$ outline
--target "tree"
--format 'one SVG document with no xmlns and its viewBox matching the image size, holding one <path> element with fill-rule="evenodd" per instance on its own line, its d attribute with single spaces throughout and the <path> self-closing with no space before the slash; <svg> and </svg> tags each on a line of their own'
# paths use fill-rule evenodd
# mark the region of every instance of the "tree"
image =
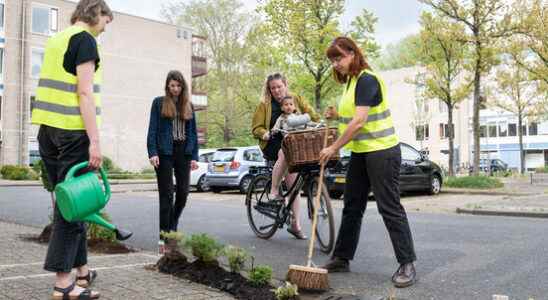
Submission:
<svg viewBox="0 0 548 300">
<path fill-rule="evenodd" d="M 382 70 L 387 70 L 415 66 L 420 64 L 420 36 L 417 34 L 412 34 L 402 39 L 394 44 L 388 44 L 379 57 L 373 60 L 373 65 Z"/>
<path fill-rule="evenodd" d="M 268 0 L 258 9 L 265 14 L 267 27 L 270 32 L 275 43 L 284 55 L 284 59 L 291 74 L 296 76 L 292 77 L 298 83 L 297 89 L 307 90 L 313 85 L 313 93 L 314 105 L 317 110 L 321 109 L 322 98 L 327 98 L 334 92 L 336 85 L 330 75 L 331 65 L 324 52 L 335 37 L 341 35 L 338 19 L 342 15 L 344 7 L 344 0 Z M 367 55 L 376 56 L 379 48 L 372 38 L 376 18 L 366 10 L 363 10 L 361 15 L 356 18 L 351 24 L 352 30 L 346 34 L 354 38 Z"/>
<path fill-rule="evenodd" d="M 258 19 L 250 13 L 244 11 L 242 2 L 235 0 L 194 0 L 189 3 L 179 2 L 163 6 L 162 15 L 166 20 L 175 24 L 189 24 L 196 30 L 199 35 L 206 37 L 209 71 L 207 76 L 208 96 L 208 112 L 207 117 L 209 140 L 213 142 L 211 146 L 235 144 L 248 144 L 252 142 L 248 122 L 254 110 L 254 100 L 259 97 L 261 80 L 257 80 L 257 77 L 252 76 L 256 71 L 249 58 L 254 53 L 253 48 L 261 47 L 265 45 L 249 38 L 258 26 Z M 250 83 L 251 79 L 255 83 Z"/>
<path fill-rule="evenodd" d="M 471 85 L 466 82 L 459 84 L 462 80 L 467 52 L 467 45 L 459 42 L 456 38 L 464 35 L 464 29 L 461 24 L 454 22 L 450 22 L 438 15 L 438 16 L 428 13 L 422 13 L 421 20 L 422 29 L 420 35 L 420 46 L 426 70 L 424 81 L 425 86 L 424 91 L 424 96 L 428 99 L 437 99 L 443 102 L 447 106 L 448 118 L 449 160 L 449 176 L 454 176 L 454 134 L 453 113 L 456 105 L 467 97 L 470 93 Z"/>
<path fill-rule="evenodd" d="M 494 105 L 517 115 L 518 119 L 518 134 L 520 153 L 520 172 L 524 174 L 525 168 L 525 162 L 523 144 L 523 119 L 534 120 L 540 116 L 542 112 L 544 99 L 538 92 L 539 80 L 530 80 L 528 72 L 521 64 L 527 54 L 522 44 L 512 44 L 509 48 L 504 60 L 505 64 L 496 72 L 497 91 L 504 97 L 497 97 L 492 101 Z"/>
<path fill-rule="evenodd" d="M 417 0 L 427 5 L 446 17 L 456 21 L 464 26 L 468 29 L 468 33 L 460 37 L 459 41 L 472 45 L 472 55 L 470 67 L 474 75 L 473 118 L 473 137 L 474 141 L 473 164 L 473 174 L 477 175 L 479 171 L 480 145 L 480 122 L 479 118 L 480 104 L 480 100 L 482 92 L 482 79 L 497 62 L 497 45 L 503 37 L 508 37 L 516 32 L 516 28 L 512 18 L 512 14 L 506 0 Z"/>
</svg>

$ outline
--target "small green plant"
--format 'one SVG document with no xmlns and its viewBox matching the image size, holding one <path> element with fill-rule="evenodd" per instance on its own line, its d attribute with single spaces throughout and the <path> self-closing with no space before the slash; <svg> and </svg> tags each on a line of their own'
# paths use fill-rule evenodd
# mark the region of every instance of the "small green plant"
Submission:
<svg viewBox="0 0 548 300">
<path fill-rule="evenodd" d="M 245 250 L 245 249 L 237 247 L 232 246 L 228 246 L 225 250 L 225 254 L 228 259 L 229 265 L 230 270 L 235 273 L 240 272 L 243 268 L 249 256 Z"/>
<path fill-rule="evenodd" d="M 255 286 L 261 286 L 265 285 L 269 283 L 272 277 L 273 272 L 271 267 L 266 265 L 260 265 L 256 267 L 255 267 L 250 271 L 249 275 L 251 283 Z"/>
<path fill-rule="evenodd" d="M 161 237 L 165 239 L 170 239 L 174 240 L 178 242 L 183 240 L 183 233 L 176 231 L 164 232 L 166 231 L 161 231 L 160 234 Z"/>
<path fill-rule="evenodd" d="M 217 261 L 217 260 L 223 249 L 223 245 L 219 243 L 214 239 L 206 234 L 193 234 L 186 242 L 187 247 L 191 249 L 192 255 L 196 257 L 200 261 L 208 263 Z"/>
<path fill-rule="evenodd" d="M 38 179 L 38 175 L 31 168 L 24 166 L 5 165 L 0 169 L 0 173 L 4 179 L 11 180 L 34 180 Z"/>
<path fill-rule="evenodd" d="M 298 295 L 298 286 L 290 283 L 291 282 L 285 282 L 285 286 L 281 286 L 274 290 L 273 291 L 275 295 L 278 300 L 290 300 L 297 299 Z"/>
<path fill-rule="evenodd" d="M 498 178 L 483 176 L 465 176 L 461 177 L 447 177 L 445 184 L 447 187 L 460 188 L 483 189 L 500 188 L 504 186 L 504 184 Z"/>
<path fill-rule="evenodd" d="M 88 239 L 93 240 L 99 240 L 109 242 L 115 242 L 116 240 L 116 236 L 114 232 L 110 230 L 98 225 L 94 223 L 89 223 L 88 230 Z M 108 222 L 112 221 L 111 220 L 110 216 L 104 211 L 100 211 L 100 216 Z"/>
</svg>

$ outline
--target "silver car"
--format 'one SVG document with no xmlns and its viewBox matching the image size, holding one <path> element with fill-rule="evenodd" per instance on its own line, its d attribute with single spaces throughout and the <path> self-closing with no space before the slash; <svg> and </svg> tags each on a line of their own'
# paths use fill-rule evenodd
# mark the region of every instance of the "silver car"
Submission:
<svg viewBox="0 0 548 300">
<path fill-rule="evenodd" d="M 242 193 L 246 193 L 250 183 L 253 179 L 253 175 L 249 174 L 249 166 L 266 166 L 266 162 L 263 157 L 261 150 L 258 146 L 251 146 L 249 147 L 236 147 L 220 148 L 214 153 L 208 165 L 208 170 L 206 174 L 206 181 L 209 188 L 216 193 L 226 189 L 237 189 Z"/>
</svg>

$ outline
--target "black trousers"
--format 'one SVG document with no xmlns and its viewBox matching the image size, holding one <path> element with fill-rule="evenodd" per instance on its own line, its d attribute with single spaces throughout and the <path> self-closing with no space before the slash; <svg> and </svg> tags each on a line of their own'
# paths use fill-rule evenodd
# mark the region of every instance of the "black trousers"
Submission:
<svg viewBox="0 0 548 300">
<path fill-rule="evenodd" d="M 39 148 L 40 154 L 46 169 L 49 180 L 54 185 L 63 181 L 68 170 L 74 165 L 89 159 L 89 140 L 84 130 L 67 130 L 41 125 L 38 135 Z M 76 268 L 87 264 L 87 239 L 86 226 L 84 222 L 67 222 L 62 216 L 59 210 L 55 206 L 54 210 L 52 235 L 49 242 L 44 268 L 45 270 L 53 272 L 71 272 L 71 268 Z"/>
<path fill-rule="evenodd" d="M 177 231 L 179 219 L 186 204 L 189 190 L 191 155 L 184 155 L 185 143 L 174 143 L 173 155 L 159 155 L 160 162 L 159 166 L 155 169 L 157 177 L 159 196 L 159 207 L 160 231 Z M 174 202 L 174 194 L 173 173 L 175 173 L 176 187 Z"/>
<path fill-rule="evenodd" d="M 401 161 L 401 151 L 399 145 L 389 149 L 366 153 L 352 153 L 346 177 L 344 196 L 344 205 L 341 224 L 333 256 L 352 260 L 358 247 L 362 220 L 367 204 L 367 196 L 372 188 L 377 204 L 378 210 L 382 217 L 389 234 L 397 260 L 401 264 L 413 262 L 416 258 L 412 237 L 406 213 L 400 202 L 399 189 L 399 176 Z"/>
</svg>

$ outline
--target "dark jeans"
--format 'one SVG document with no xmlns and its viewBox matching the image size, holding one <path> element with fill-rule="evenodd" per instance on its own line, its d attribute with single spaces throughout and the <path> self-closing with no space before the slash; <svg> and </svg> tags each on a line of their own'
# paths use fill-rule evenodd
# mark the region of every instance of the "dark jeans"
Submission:
<svg viewBox="0 0 548 300">
<path fill-rule="evenodd" d="M 174 143 L 173 155 L 159 155 L 160 165 L 155 169 L 157 177 L 159 196 L 160 201 L 159 205 L 160 231 L 177 231 L 179 219 L 187 201 L 190 177 L 190 163 L 192 159 L 191 155 L 185 155 L 185 143 Z M 174 187 L 173 182 L 173 171 L 175 171 L 176 186 L 175 197 L 175 203 L 173 200 Z"/>
<path fill-rule="evenodd" d="M 346 177 L 344 196 L 344 205 L 341 224 L 333 256 L 353 260 L 358 245 L 362 221 L 367 203 L 367 196 L 372 188 L 377 204 L 378 210 L 382 217 L 389 234 L 397 260 L 401 264 L 413 262 L 416 258 L 412 237 L 406 213 L 400 202 L 399 189 L 399 176 L 401 161 L 401 151 L 399 145 L 389 149 L 367 153 L 352 153 Z"/>
<path fill-rule="evenodd" d="M 39 148 L 41 157 L 45 165 L 50 182 L 54 185 L 63 181 L 66 174 L 73 165 L 85 161 L 89 159 L 89 140 L 84 130 L 67 130 L 41 125 L 38 135 Z M 49 244 L 44 267 L 45 270 L 53 272 L 71 272 L 71 268 L 76 268 L 87 264 L 87 246 L 86 227 L 84 222 L 67 222 L 62 216 L 59 210 L 55 206 L 53 220 L 53 229 Z"/>
</svg>

